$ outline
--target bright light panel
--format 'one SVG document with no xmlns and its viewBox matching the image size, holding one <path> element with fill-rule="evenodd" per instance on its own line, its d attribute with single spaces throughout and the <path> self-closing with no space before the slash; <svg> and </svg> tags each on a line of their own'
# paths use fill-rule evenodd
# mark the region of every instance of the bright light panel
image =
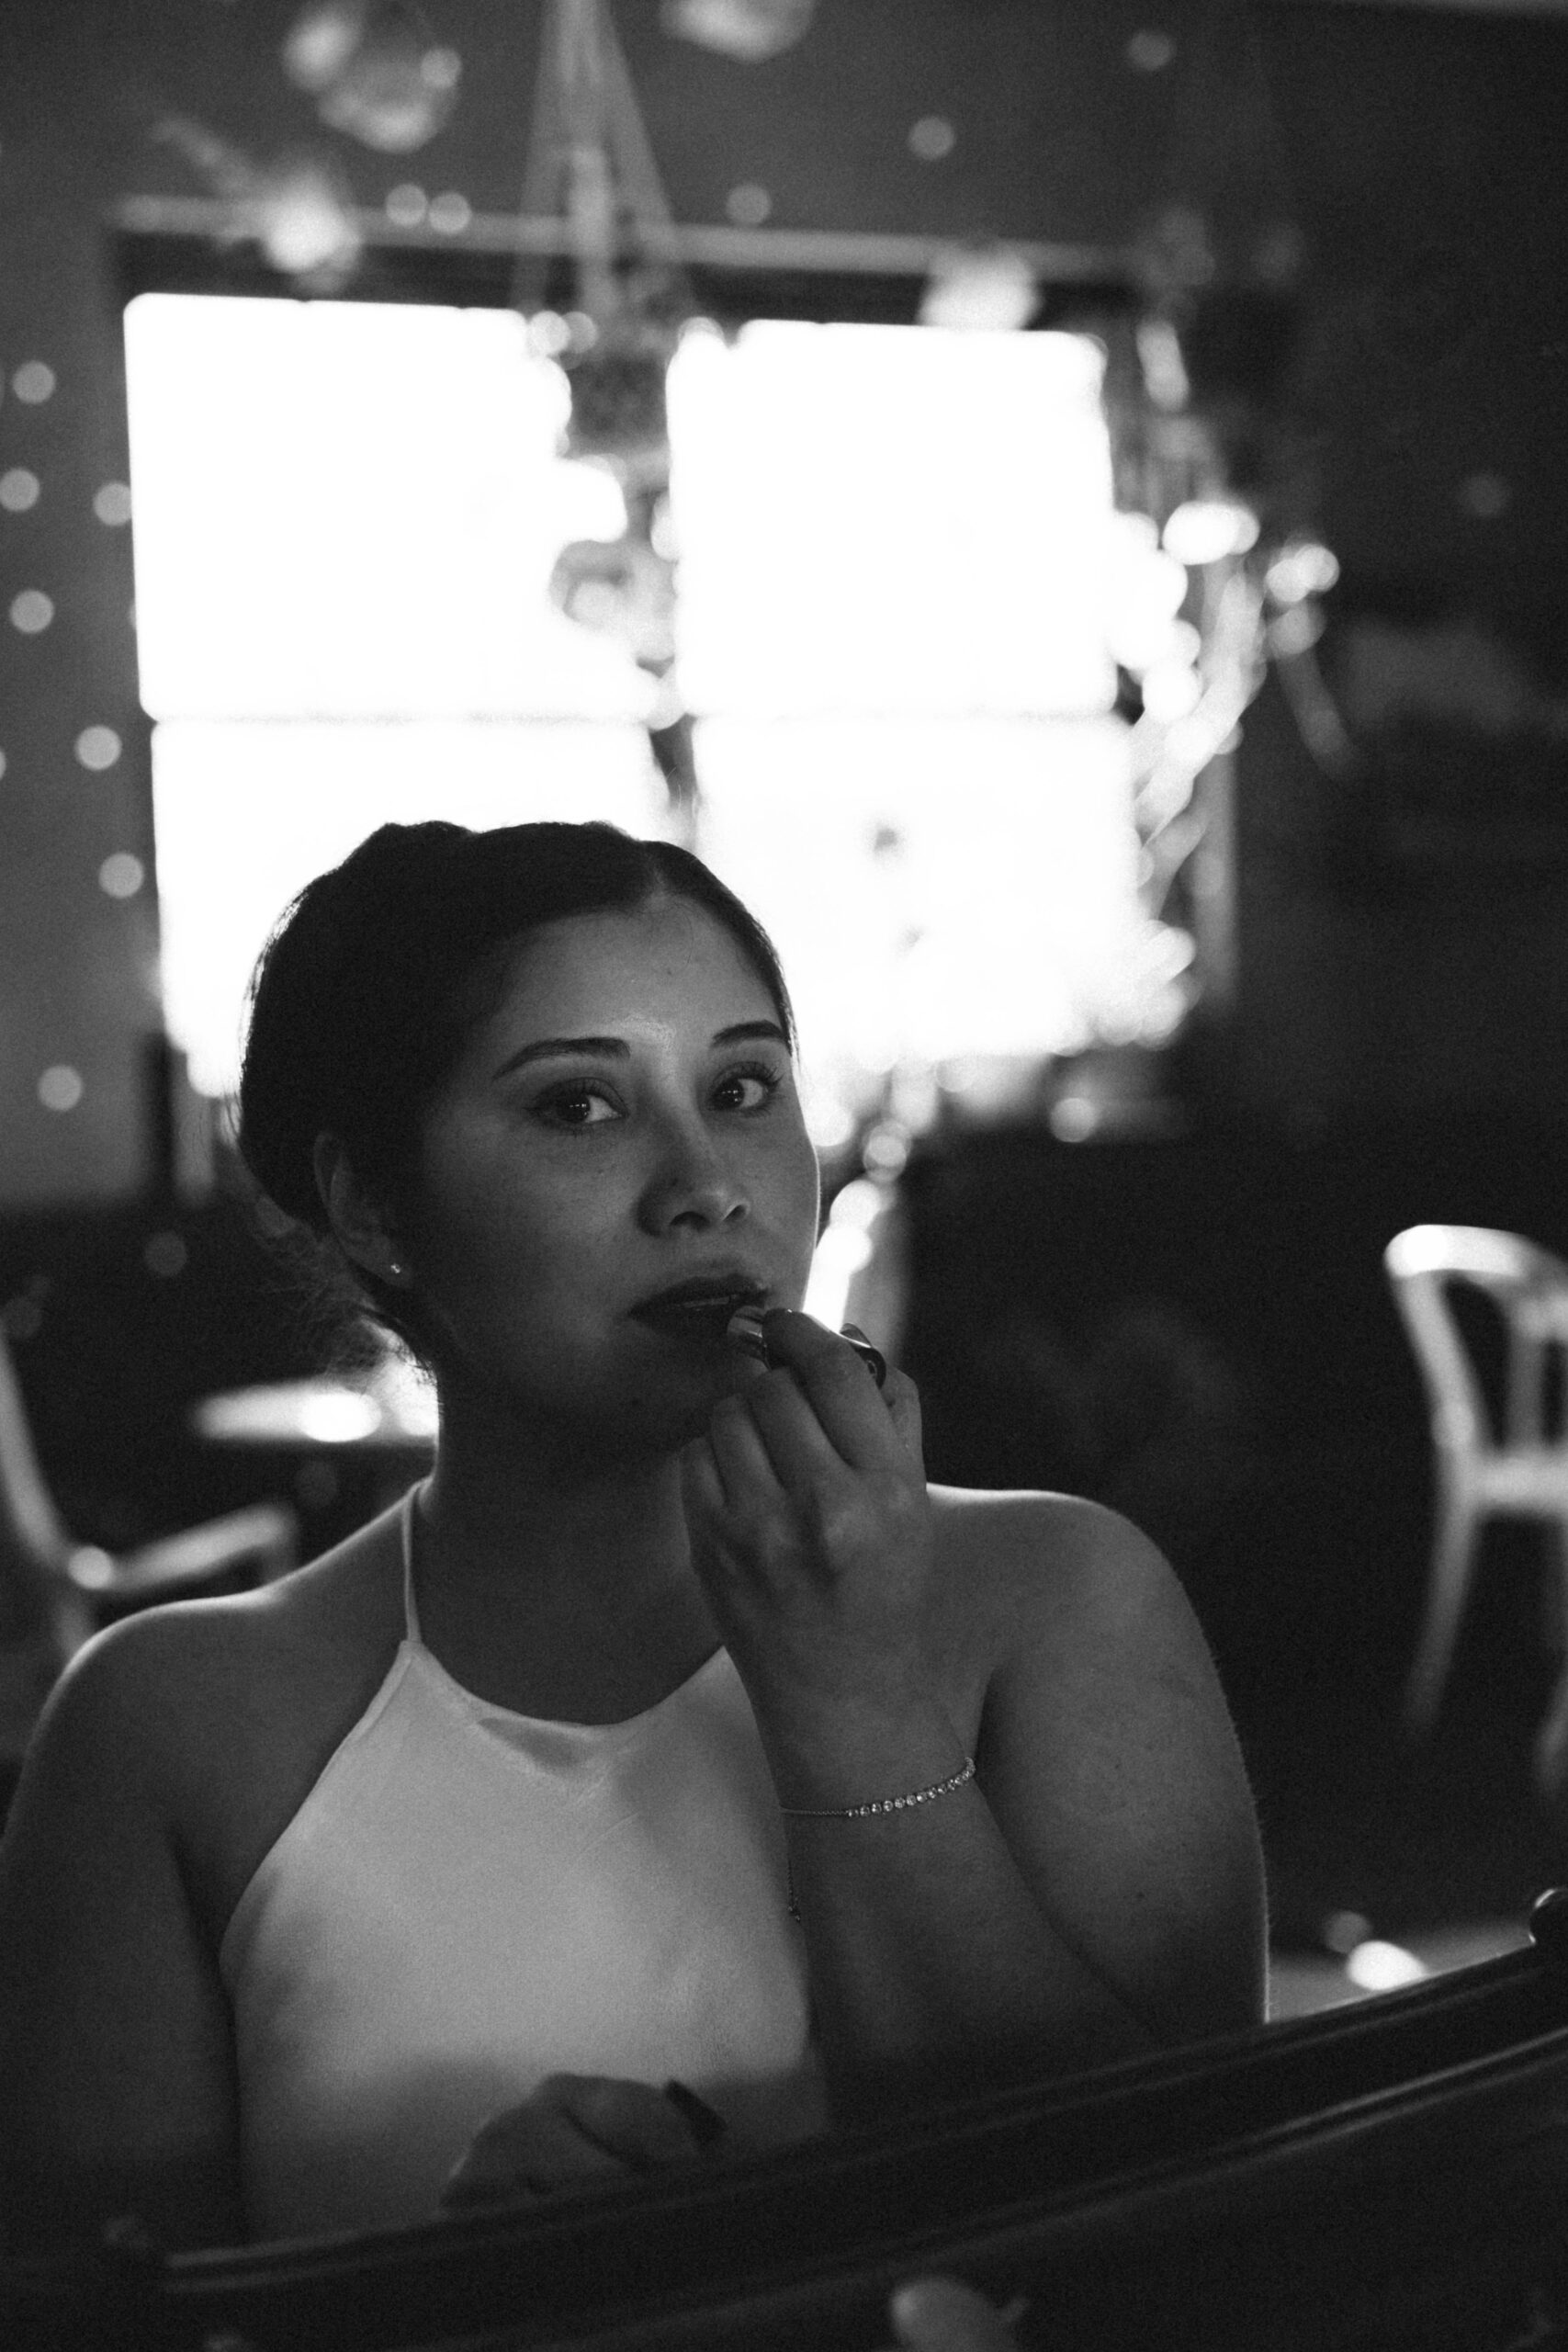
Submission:
<svg viewBox="0 0 1568 2352">
<path fill-rule="evenodd" d="M 705 720 L 699 732 L 705 854 L 774 936 L 792 983 L 808 1067 L 839 1101 L 857 1102 L 867 1076 L 906 1063 L 954 1064 L 975 1055 L 1021 1059 L 1078 1049 L 1093 1036 L 1097 1013 L 1145 921 L 1137 906 L 1126 730 L 1113 718 L 1048 722 L 1011 719 L 764 722 L 728 718 Z"/>
<path fill-rule="evenodd" d="M 1109 709 L 1115 687 L 1104 619 L 1111 548 L 1111 480 L 1099 346 L 1080 336 L 758 322 L 729 343 L 714 331 L 687 333 L 670 375 L 674 518 L 681 556 L 679 619 L 682 681 L 691 707 L 705 713 L 760 717 L 777 713 L 1079 715 Z"/>
<path fill-rule="evenodd" d="M 572 624 L 547 597 L 549 569 L 566 539 L 617 537 L 626 520 L 619 491 L 606 472 L 557 456 L 569 395 L 559 368 L 528 351 L 524 320 L 512 311 L 148 294 L 128 305 L 126 340 L 141 698 L 153 719 L 200 717 L 641 717 L 650 685 L 623 649 Z"/>
<path fill-rule="evenodd" d="M 732 341 L 698 330 L 684 338 L 670 378 L 682 681 L 697 711 L 704 853 L 775 933 L 793 983 L 826 1133 L 874 1095 L 880 1073 L 915 1062 L 954 1075 L 976 1058 L 1029 1063 L 1089 1043 L 1142 944 L 1126 729 L 1109 713 L 1115 684 L 1108 621 L 1122 561 L 1098 346 L 1080 337 L 758 322 Z"/>
<path fill-rule="evenodd" d="M 684 338 L 671 380 L 682 688 L 699 721 L 704 852 L 778 936 L 802 1016 L 809 1079 L 836 1133 L 892 1068 L 1071 1052 L 1128 1012 L 1129 977 L 1147 960 L 1149 925 L 1138 910 L 1125 730 L 1110 713 L 1117 548 L 1098 347 L 1076 337 L 760 322 L 731 342 L 699 329 Z M 569 621 L 547 597 L 548 573 L 566 539 L 618 535 L 626 511 L 608 474 L 558 458 L 566 383 L 508 311 L 150 295 L 127 311 L 141 695 L 151 714 L 166 1018 L 205 1091 L 232 1089 L 244 989 L 256 951 L 288 898 L 383 820 L 446 816 L 474 826 L 596 815 L 653 835 L 668 820 L 643 727 L 650 688 L 622 644 Z"/>
<path fill-rule="evenodd" d="M 199 1091 L 222 1097 L 236 1085 L 244 999 L 254 962 L 280 911 L 307 881 L 341 860 L 381 823 L 444 818 L 479 830 L 538 819 L 603 818 L 643 837 L 660 831 L 664 812 L 641 729 L 622 723 L 222 723 L 178 720 L 153 730 L 153 786 L 165 1020 Z"/>
</svg>

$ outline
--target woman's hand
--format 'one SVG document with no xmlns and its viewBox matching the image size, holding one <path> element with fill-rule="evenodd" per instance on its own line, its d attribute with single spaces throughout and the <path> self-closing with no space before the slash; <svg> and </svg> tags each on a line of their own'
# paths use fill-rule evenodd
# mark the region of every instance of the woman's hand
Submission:
<svg viewBox="0 0 1568 2352">
<path fill-rule="evenodd" d="M 908 2281 L 895 2290 L 888 2310 L 899 2345 L 910 2352 L 1017 2352 L 1018 2342 L 1010 2324 L 1010 2315 L 998 2311 L 978 2292 L 953 2277 L 938 2276 Z"/>
<path fill-rule="evenodd" d="M 493 2202 L 524 2200 L 609 2179 L 694 2164 L 720 2138 L 724 2129 L 721 2119 L 683 2086 L 672 2083 L 661 2090 L 651 2084 L 607 2077 L 559 2075 L 547 2077 L 527 2099 L 491 2119 L 475 2137 L 446 2183 L 440 2202 L 449 2210 Z"/>
<path fill-rule="evenodd" d="M 732 1655 L 761 1710 L 812 1716 L 844 1707 L 903 1709 L 927 1677 L 923 1648 L 932 1553 L 931 1516 L 920 1454 L 919 1400 L 912 1383 L 893 1370 L 881 1391 L 850 1344 L 804 1314 L 773 1309 L 764 1320 L 772 1369 L 742 1367 L 737 1391 L 716 1407 L 706 1436 L 687 1447 L 682 1461 L 684 1500 L 695 1566 Z"/>
</svg>

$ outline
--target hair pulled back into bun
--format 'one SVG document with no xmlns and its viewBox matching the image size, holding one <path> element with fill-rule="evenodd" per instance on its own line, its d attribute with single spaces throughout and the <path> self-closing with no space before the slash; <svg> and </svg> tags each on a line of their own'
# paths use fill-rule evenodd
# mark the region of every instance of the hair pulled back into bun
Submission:
<svg viewBox="0 0 1568 2352">
<path fill-rule="evenodd" d="M 238 1107 L 237 1148 L 263 1192 L 285 1213 L 325 1240 L 332 1230 L 314 1175 L 317 1137 L 327 1132 L 341 1140 L 358 1182 L 395 1225 L 417 1219 L 415 1169 L 425 1113 L 483 1007 L 475 990 L 498 956 L 540 926 L 571 917 L 638 907 L 666 893 L 700 904 L 727 929 L 768 989 L 793 1038 L 793 1016 L 775 950 L 754 917 L 697 857 L 669 842 L 638 840 L 604 822 L 542 822 L 477 831 L 446 821 L 382 825 L 336 867 L 310 881 L 284 911 L 265 947 L 253 978 Z M 418 1348 L 407 1297 L 352 1269 L 364 1305 Z"/>
</svg>

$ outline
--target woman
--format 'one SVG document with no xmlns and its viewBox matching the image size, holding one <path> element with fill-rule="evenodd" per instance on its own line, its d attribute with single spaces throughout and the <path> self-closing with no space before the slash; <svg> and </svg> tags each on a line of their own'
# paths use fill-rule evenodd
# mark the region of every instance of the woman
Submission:
<svg viewBox="0 0 1568 2352">
<path fill-rule="evenodd" d="M 24 1773 L 0 1875 L 0 2105 L 11 2118 L 13 2228 L 133 2211 L 165 2242 L 195 2245 L 415 2219 L 437 2209 L 749 2147 L 1247 2025 L 1261 2014 L 1262 1905 L 1256 1826 L 1231 1727 L 1202 1643 L 1169 1569 L 1129 1524 L 1072 1498 L 927 1487 L 915 1389 L 799 1312 L 818 1227 L 817 1168 L 795 1093 L 790 1009 L 773 949 L 745 910 L 687 854 L 595 825 L 465 830 L 387 825 L 294 902 L 258 969 L 241 1099 L 241 1150 L 271 1199 L 321 1238 L 368 1308 L 419 1352 L 436 1384 L 442 1435 L 431 1477 L 321 1559 L 261 1592 L 147 1611 L 92 1644 L 56 1693 Z M 766 1365 L 726 1336 L 739 1306 L 763 1317 Z"/>
</svg>

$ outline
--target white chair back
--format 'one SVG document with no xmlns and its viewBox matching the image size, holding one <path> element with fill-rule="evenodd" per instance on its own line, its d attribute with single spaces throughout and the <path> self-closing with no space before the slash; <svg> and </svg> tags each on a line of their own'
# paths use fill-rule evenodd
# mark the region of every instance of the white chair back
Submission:
<svg viewBox="0 0 1568 2352">
<path fill-rule="evenodd" d="M 1426 1390 L 1435 1456 L 1437 1520 L 1424 1620 L 1404 1703 L 1409 1728 L 1425 1731 L 1435 1721 L 1474 1565 L 1481 1523 L 1493 1513 L 1531 1519 L 1544 1525 L 1568 1603 L 1568 1434 L 1562 1426 L 1568 1392 L 1568 1262 L 1519 1235 L 1491 1227 L 1423 1224 L 1397 1232 L 1384 1250 L 1385 1268 Z M 1490 1411 L 1481 1373 L 1450 1293 L 1465 1283 L 1488 1296 L 1503 1319 L 1506 1340 L 1505 1380 L 1500 1409 Z M 1553 1792 L 1568 1771 L 1568 1669 L 1565 1664 L 1535 1747 L 1536 1776 L 1543 1790 Z M 1547 1382 L 1547 1361 L 1555 1352 L 1561 1368 L 1554 1386 Z"/>
<path fill-rule="evenodd" d="M 1425 1223 L 1401 1231 L 1388 1243 L 1383 1261 L 1427 1388 L 1434 1442 L 1441 1449 L 1487 1451 L 1501 1446 L 1538 1445 L 1546 1441 L 1544 1354 L 1549 1346 L 1568 1347 L 1568 1263 L 1524 1238 L 1495 1228 Z M 1490 1296 L 1506 1324 L 1507 1352 L 1506 1389 L 1500 1419 L 1489 1412 L 1481 1379 L 1448 1293 L 1454 1283 L 1467 1283 Z"/>
</svg>

